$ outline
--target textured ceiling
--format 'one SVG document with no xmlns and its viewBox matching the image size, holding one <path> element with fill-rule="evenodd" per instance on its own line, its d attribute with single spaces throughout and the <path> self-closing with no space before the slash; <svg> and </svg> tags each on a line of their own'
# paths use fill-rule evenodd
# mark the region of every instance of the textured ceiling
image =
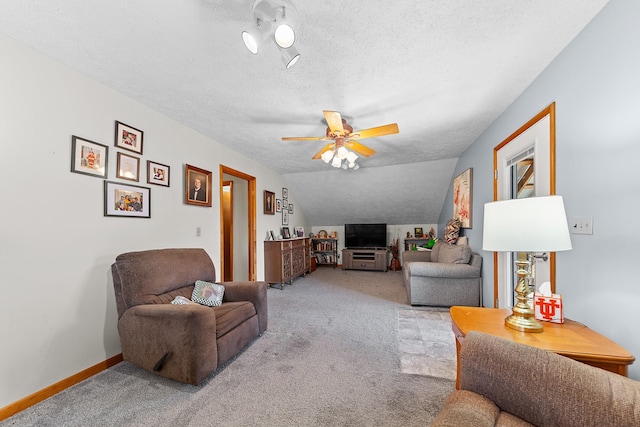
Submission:
<svg viewBox="0 0 640 427">
<path fill-rule="evenodd" d="M 302 57 L 293 68 L 286 70 L 274 45 L 254 56 L 245 49 L 239 33 L 250 24 L 252 0 L 84 0 L 2 0 L 0 31 L 90 76 L 103 83 L 281 173 L 312 225 L 334 225 L 349 222 L 386 222 L 392 224 L 436 223 L 459 155 L 498 117 L 609 0 L 494 0 L 490 1 L 450 0 L 391 1 L 371 0 L 293 0 L 299 15 L 296 46 Z M 398 122 L 400 134 L 362 140 L 378 154 L 360 161 L 360 170 L 342 171 L 311 158 L 326 141 L 282 142 L 281 136 L 323 136 L 326 125 L 321 111 L 325 109 L 340 111 L 355 130 Z"/>
</svg>

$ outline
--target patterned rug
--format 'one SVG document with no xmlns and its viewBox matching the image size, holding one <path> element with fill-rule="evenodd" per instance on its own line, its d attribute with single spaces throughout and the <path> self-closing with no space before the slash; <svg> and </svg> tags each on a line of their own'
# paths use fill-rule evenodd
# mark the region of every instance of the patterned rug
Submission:
<svg viewBox="0 0 640 427">
<path fill-rule="evenodd" d="M 401 373 L 430 376 L 455 380 L 456 376 L 456 354 L 455 337 L 451 328 L 451 320 L 448 309 L 428 308 L 398 309 L 398 343 L 400 355 Z"/>
</svg>

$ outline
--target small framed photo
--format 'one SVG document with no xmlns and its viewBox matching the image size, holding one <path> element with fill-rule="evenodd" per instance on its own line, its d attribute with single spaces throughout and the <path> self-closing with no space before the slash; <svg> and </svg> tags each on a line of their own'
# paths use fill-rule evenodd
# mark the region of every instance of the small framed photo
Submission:
<svg viewBox="0 0 640 427">
<path fill-rule="evenodd" d="M 71 172 L 88 175 L 105 179 L 107 178 L 108 148 L 107 146 L 82 138 L 76 136 L 72 136 L 71 165 Z"/>
<path fill-rule="evenodd" d="M 288 207 L 289 214 L 293 214 L 294 213 L 294 209 L 293 204 L 289 204 Z"/>
<path fill-rule="evenodd" d="M 282 225 L 289 225 L 289 211 L 286 209 L 282 209 Z"/>
<path fill-rule="evenodd" d="M 132 127 L 116 120 L 115 141 L 115 146 L 127 150 L 134 152 L 140 155 L 143 153 L 143 131 Z"/>
<path fill-rule="evenodd" d="M 212 172 L 186 164 L 185 171 L 185 203 L 188 204 L 208 207 L 212 207 Z"/>
<path fill-rule="evenodd" d="M 121 152 L 117 152 L 117 164 L 116 177 L 132 181 L 139 181 L 140 159 Z"/>
<path fill-rule="evenodd" d="M 104 208 L 104 216 L 130 217 L 147 218 L 151 218 L 150 207 L 150 189 L 135 185 L 125 184 L 109 181 L 105 181 Z"/>
<path fill-rule="evenodd" d="M 274 230 L 270 230 L 270 234 L 271 240 L 276 240 L 276 237 L 273 231 Z"/>
<path fill-rule="evenodd" d="M 304 237 L 304 228 L 301 226 L 296 226 L 295 229 L 295 233 L 296 237 Z"/>
<path fill-rule="evenodd" d="M 283 187 L 282 190 L 282 198 L 284 199 L 288 199 L 288 189 Z"/>
<path fill-rule="evenodd" d="M 417 227 L 415 228 L 414 229 L 414 236 L 417 238 L 422 237 L 424 233 L 423 232 L 423 228 L 421 227 Z"/>
<path fill-rule="evenodd" d="M 290 231 L 289 227 L 283 227 L 282 230 L 282 234 L 284 239 L 290 239 L 291 237 Z"/>
<path fill-rule="evenodd" d="M 263 202 L 264 214 L 274 215 L 275 213 L 275 193 L 270 191 L 264 190 L 264 200 Z"/>
<path fill-rule="evenodd" d="M 278 213 L 282 211 L 282 200 L 280 199 L 276 199 L 276 212 L 278 212 Z"/>
<path fill-rule="evenodd" d="M 170 166 L 165 165 L 155 162 L 148 160 L 147 163 L 147 183 L 169 187 L 170 185 Z"/>
</svg>

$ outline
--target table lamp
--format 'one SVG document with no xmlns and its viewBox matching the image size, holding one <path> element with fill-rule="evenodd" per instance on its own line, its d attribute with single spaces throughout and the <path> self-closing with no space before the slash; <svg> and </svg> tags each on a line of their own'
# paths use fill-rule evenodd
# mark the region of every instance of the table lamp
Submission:
<svg viewBox="0 0 640 427">
<path fill-rule="evenodd" d="M 515 290 L 517 303 L 512 310 L 512 314 L 505 319 L 505 325 L 513 329 L 524 332 L 543 332 L 542 324 L 535 319 L 533 310 L 527 302 L 530 289 L 532 261 L 536 253 L 552 252 L 568 250 L 572 248 L 562 196 L 543 196 L 499 201 L 486 203 L 484 209 L 483 250 L 498 252 L 527 252 L 527 260 L 516 260 L 518 282 Z"/>
</svg>

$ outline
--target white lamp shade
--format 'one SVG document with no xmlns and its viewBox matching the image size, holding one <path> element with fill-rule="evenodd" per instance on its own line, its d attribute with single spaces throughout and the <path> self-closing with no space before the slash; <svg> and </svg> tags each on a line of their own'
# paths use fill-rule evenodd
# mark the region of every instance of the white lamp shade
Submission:
<svg viewBox="0 0 640 427">
<path fill-rule="evenodd" d="M 281 58 L 287 69 L 291 68 L 300 58 L 300 55 L 294 47 L 291 47 L 287 49 L 281 49 Z"/>
<path fill-rule="evenodd" d="M 486 203 L 484 207 L 483 250 L 499 252 L 551 252 L 568 250 L 572 248 L 562 196 L 545 196 L 520 199 L 515 199 Z"/>
<path fill-rule="evenodd" d="M 341 166 L 342 162 L 343 161 L 336 156 L 333 158 L 332 165 L 332 166 L 337 168 Z"/>
<path fill-rule="evenodd" d="M 253 54 L 257 54 L 261 43 L 261 38 L 259 33 L 256 28 L 251 28 L 253 29 L 246 30 L 242 32 L 242 38 L 245 45 L 248 50 Z"/>
</svg>

